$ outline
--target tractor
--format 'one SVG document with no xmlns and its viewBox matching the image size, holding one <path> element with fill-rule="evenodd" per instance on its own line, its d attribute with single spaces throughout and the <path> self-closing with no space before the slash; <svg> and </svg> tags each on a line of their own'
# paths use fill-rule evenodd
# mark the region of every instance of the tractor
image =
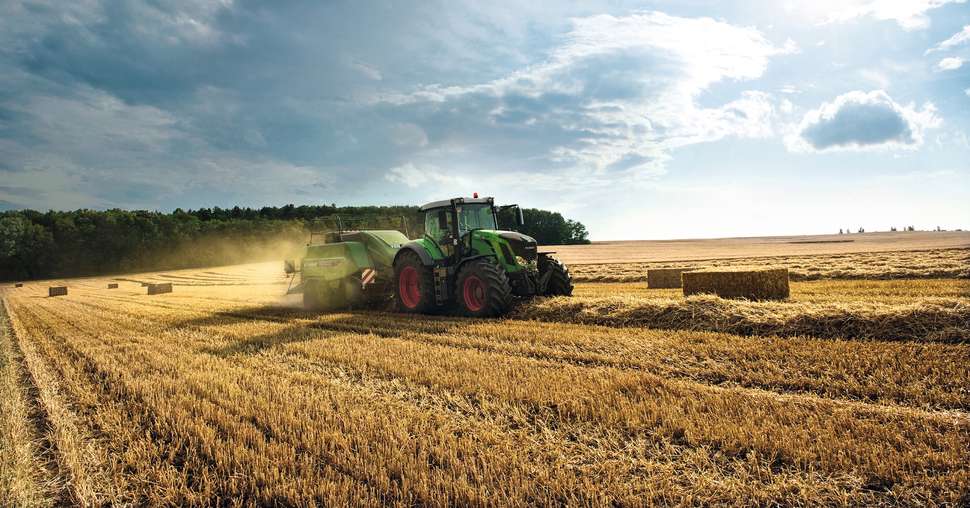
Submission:
<svg viewBox="0 0 970 508">
<path fill-rule="evenodd" d="M 498 230 L 498 214 L 510 208 L 518 226 L 524 225 L 522 210 L 516 204 L 497 208 L 492 197 L 479 198 L 476 193 L 472 198 L 457 198 L 429 203 L 419 208 L 424 215 L 425 237 L 404 244 L 394 257 L 395 305 L 399 311 L 411 313 L 432 313 L 454 304 L 462 314 L 474 317 L 491 317 L 504 314 L 510 307 L 515 297 L 527 298 L 539 295 L 571 295 L 573 287 L 567 268 L 547 252 L 539 253 L 534 238 L 514 231 Z"/>
<path fill-rule="evenodd" d="M 311 240 L 298 270 L 293 262 L 286 262 L 287 273 L 301 272 L 301 284 L 287 292 L 303 292 L 304 306 L 310 309 L 325 310 L 391 302 L 400 312 L 430 314 L 455 308 L 463 315 L 474 317 L 492 317 L 505 314 L 517 298 L 528 298 L 541 295 L 571 295 L 573 287 L 567 268 L 547 252 L 538 252 L 537 241 L 519 232 L 498 230 L 498 216 L 509 211 L 518 227 L 524 224 L 522 209 L 516 205 L 497 207 L 491 197 L 479 198 L 476 193 L 472 198 L 462 197 L 429 203 L 420 208 L 424 221 L 425 236 L 411 241 L 397 230 L 340 230 L 324 234 L 324 243 L 316 244 Z"/>
</svg>

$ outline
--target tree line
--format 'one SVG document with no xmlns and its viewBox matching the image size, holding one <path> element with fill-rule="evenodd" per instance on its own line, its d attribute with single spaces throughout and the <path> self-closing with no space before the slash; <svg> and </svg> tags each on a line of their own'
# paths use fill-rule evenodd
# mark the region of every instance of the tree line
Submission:
<svg viewBox="0 0 970 508">
<path fill-rule="evenodd" d="M 80 276 L 141 271 L 200 267 L 293 257 L 307 241 L 310 230 L 319 227 L 319 219 L 339 215 L 345 218 L 380 217 L 397 221 L 403 217 L 407 222 L 409 235 L 416 237 L 424 234 L 419 208 L 410 206 L 377 206 L 339 207 L 335 205 L 305 206 L 286 205 L 282 207 L 177 209 L 170 213 L 113 209 L 101 211 L 87 210 L 41 212 L 30 210 L 0 211 L 0 280 L 12 280 Z M 588 233 L 581 223 L 563 218 L 559 213 L 527 208 L 524 212 L 526 225 L 517 229 L 534 237 L 542 244 L 588 243 Z M 503 216 L 501 226 L 511 228 L 513 218 Z"/>
</svg>

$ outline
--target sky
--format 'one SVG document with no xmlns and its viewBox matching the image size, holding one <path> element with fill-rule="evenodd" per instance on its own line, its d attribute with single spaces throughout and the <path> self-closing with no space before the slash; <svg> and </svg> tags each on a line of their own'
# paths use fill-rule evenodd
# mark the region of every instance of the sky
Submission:
<svg viewBox="0 0 970 508">
<path fill-rule="evenodd" d="M 959 0 L 709 1 L 476 2 L 463 0 L 395 2 L 117 0 L 29 1 L 0 2 L 0 209 L 153 209 L 311 204 L 415 204 L 477 192 L 501 202 L 554 210 L 586 224 L 594 240 L 684 238 L 831 233 L 843 227 L 871 231 L 907 226 L 970 229 L 970 4 Z"/>
</svg>

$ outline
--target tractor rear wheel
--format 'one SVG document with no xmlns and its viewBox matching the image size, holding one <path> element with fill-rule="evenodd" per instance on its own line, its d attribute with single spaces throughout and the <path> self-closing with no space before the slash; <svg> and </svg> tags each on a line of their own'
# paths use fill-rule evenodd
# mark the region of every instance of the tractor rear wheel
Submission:
<svg viewBox="0 0 970 508">
<path fill-rule="evenodd" d="M 540 278 L 546 273 L 551 271 L 545 290 L 542 295 L 550 296 L 572 296 L 573 286 L 571 278 L 566 267 L 559 261 L 550 257 L 544 257 L 544 261 L 540 265 Z"/>
<path fill-rule="evenodd" d="M 508 310 L 512 302 L 512 296 L 511 287 L 507 276 L 504 271 L 488 258 L 483 258 L 470 261 L 463 265 L 458 274 L 456 282 L 456 298 L 459 307 L 466 316 L 483 318 L 502 315 Z"/>
<path fill-rule="evenodd" d="M 423 265 L 418 255 L 410 250 L 400 254 L 395 263 L 395 304 L 397 309 L 402 312 L 415 313 L 431 313 L 435 308 L 434 285 L 433 274 L 430 268 Z"/>
</svg>

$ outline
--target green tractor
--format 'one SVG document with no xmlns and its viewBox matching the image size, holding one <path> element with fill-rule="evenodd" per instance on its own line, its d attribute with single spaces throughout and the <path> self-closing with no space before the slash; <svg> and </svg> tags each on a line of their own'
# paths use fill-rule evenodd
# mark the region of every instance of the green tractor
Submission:
<svg viewBox="0 0 970 508">
<path fill-rule="evenodd" d="M 323 243 L 314 242 L 313 235 L 298 269 L 293 262 L 286 262 L 286 272 L 300 272 L 301 283 L 287 292 L 302 292 L 305 308 L 327 310 L 391 302 L 400 311 L 410 313 L 436 313 L 455 306 L 464 315 L 475 317 L 492 317 L 507 313 L 515 298 L 527 298 L 539 295 L 571 295 L 573 287 L 567 268 L 547 252 L 539 253 L 534 238 L 517 232 L 498 230 L 499 212 L 510 210 L 518 227 L 523 224 L 522 210 L 516 205 L 496 207 L 493 198 L 480 198 L 476 195 L 471 198 L 458 198 L 430 203 L 419 208 L 424 216 L 425 236 L 412 242 L 398 230 L 338 229 L 323 235 Z"/>
<path fill-rule="evenodd" d="M 553 252 L 539 253 L 535 239 L 521 233 L 498 230 L 498 217 L 500 210 L 511 209 L 519 227 L 524 224 L 522 211 L 516 204 L 497 208 L 492 197 L 480 198 L 476 195 L 471 198 L 457 198 L 429 203 L 419 208 L 424 215 L 425 233 L 423 238 L 406 243 L 398 251 L 393 262 L 394 272 L 395 305 L 399 311 L 413 313 L 432 313 L 454 304 L 465 316 L 490 317 L 505 314 L 516 297 L 527 298 L 539 295 L 571 295 L 573 288 L 570 275 L 564 265 L 549 255 Z"/>
</svg>

